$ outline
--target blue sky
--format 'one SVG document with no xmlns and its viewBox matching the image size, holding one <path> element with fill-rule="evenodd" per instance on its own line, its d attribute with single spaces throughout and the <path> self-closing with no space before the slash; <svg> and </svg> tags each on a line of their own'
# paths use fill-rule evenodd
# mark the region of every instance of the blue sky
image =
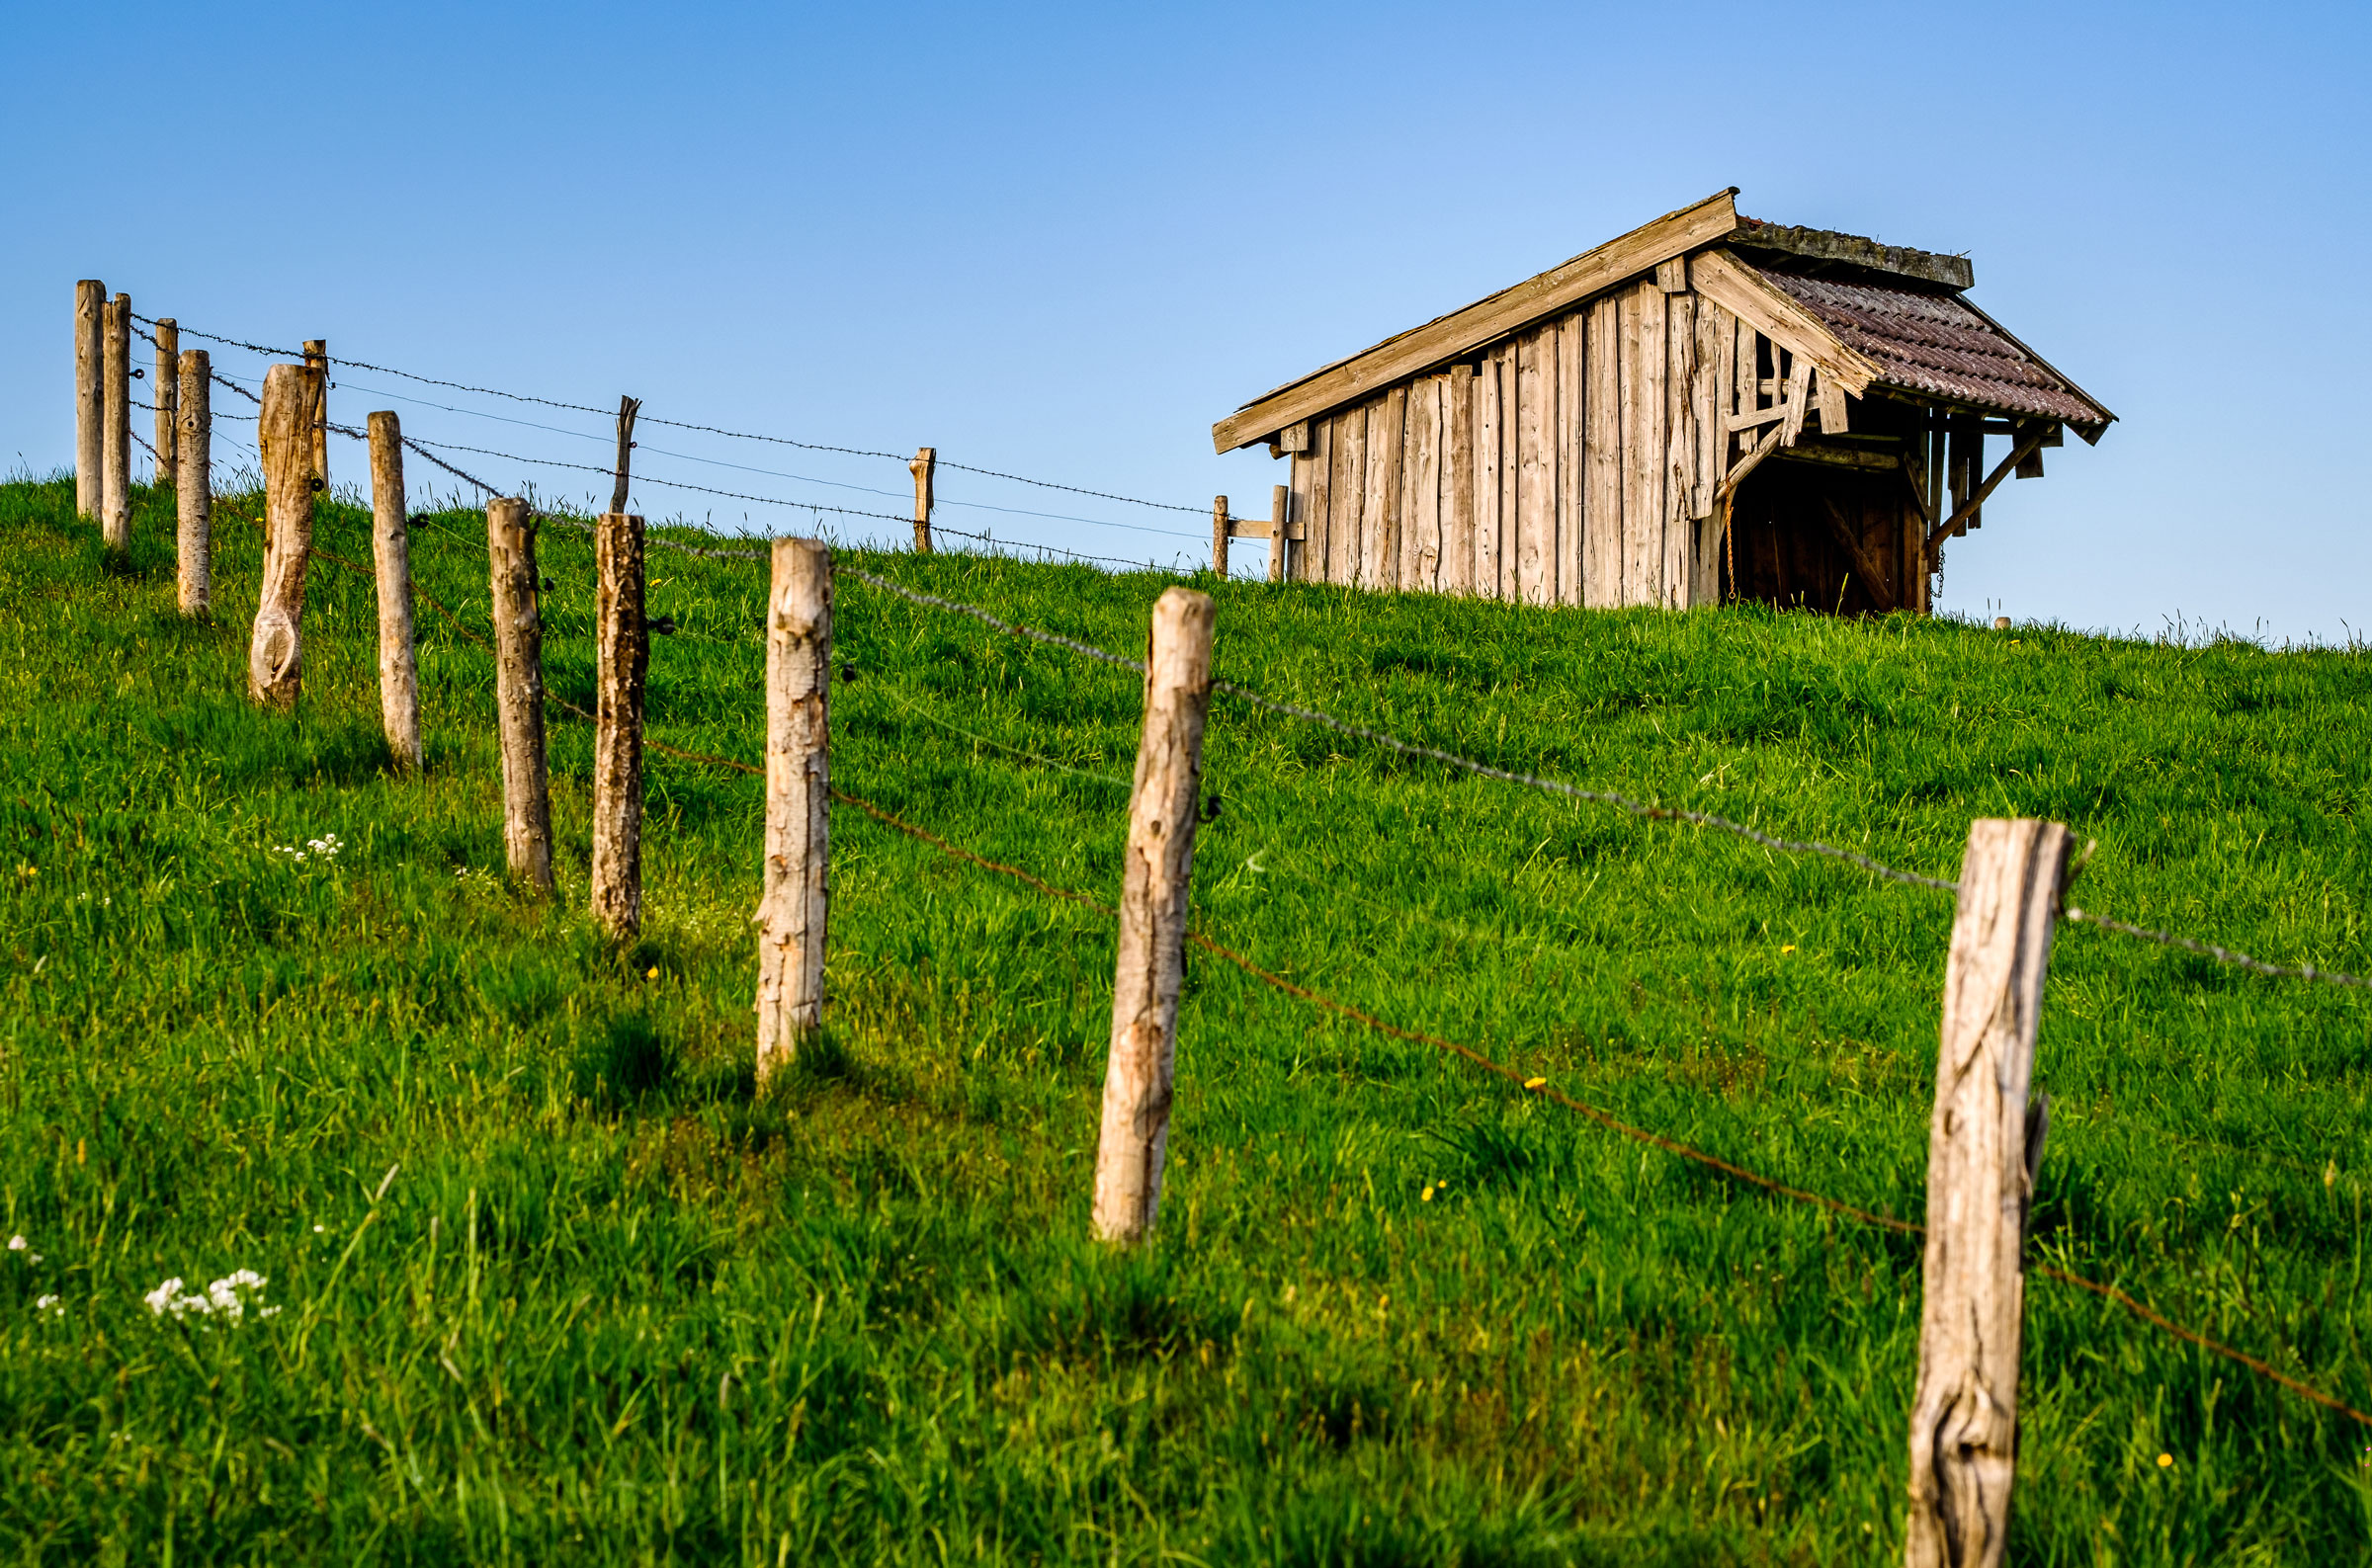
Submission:
<svg viewBox="0 0 2372 1568">
<path fill-rule="evenodd" d="M 1211 421 L 1270 385 L 1537 271 L 1653 215 L 1735 183 L 1743 212 L 1974 256 L 1978 300 L 2122 416 L 2099 447 L 2053 452 L 2046 481 L 2008 485 L 1946 561 L 1945 608 L 2155 632 L 2174 618 L 2286 639 L 2372 627 L 2364 442 L 2368 9 L 2359 7 L 1251 7 L 1156 8 L 228 6 L 14 7 L 0 147 L 14 218 L 0 270 L 0 462 L 69 463 L 72 283 L 99 276 L 145 313 L 274 345 L 325 335 L 334 354 L 598 406 L 635 392 L 652 415 L 900 454 L 930 443 L 948 459 L 1204 509 L 1219 490 L 1259 516 L 1284 465 L 1210 452 Z M 1108 555 L 1202 555 L 1208 521 L 947 472 L 941 490 L 943 522 Z M 903 512 L 902 465 L 646 429 L 645 472 L 730 489 Z M 421 438 L 600 463 L 599 420 L 442 394 L 353 371 L 332 396 L 335 418 L 392 406 Z M 773 531 L 813 526 L 807 515 L 642 486 L 640 508 Z M 581 497 L 594 477 L 483 459 L 486 479 Z M 398 401 L 390 392 L 571 428 L 571 436 Z"/>
</svg>

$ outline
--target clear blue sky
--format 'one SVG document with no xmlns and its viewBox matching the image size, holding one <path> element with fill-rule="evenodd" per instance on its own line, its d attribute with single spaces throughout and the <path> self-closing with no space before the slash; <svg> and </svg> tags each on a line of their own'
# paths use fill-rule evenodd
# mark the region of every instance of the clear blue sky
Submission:
<svg viewBox="0 0 2372 1568">
<path fill-rule="evenodd" d="M 71 285 L 98 276 L 147 313 L 273 344 L 325 335 L 336 354 L 595 405 L 637 393 L 651 414 L 901 453 L 931 443 L 949 459 L 1201 507 L 1219 490 L 1257 516 L 1284 469 L 1260 453 L 1213 456 L 1209 424 L 1248 396 L 1732 183 L 1745 212 L 1975 257 L 1978 300 L 2122 416 L 2099 448 L 2053 452 L 2047 480 L 2005 486 L 1980 533 L 1948 550 L 1945 606 L 2154 631 L 2175 616 L 2285 638 L 2372 627 L 2364 483 L 2368 8 L 2360 7 L 496 7 L 16 6 L 0 129 L 11 220 L 0 276 L 0 461 L 46 470 L 71 462 Z M 941 521 L 1106 554 L 1204 553 L 1208 522 L 946 473 L 941 497 L 1177 530 L 1184 538 L 950 506 Z M 742 473 L 644 453 L 649 475 L 901 512 L 902 466 L 647 431 L 648 445 L 809 477 Z M 401 403 L 368 388 L 440 395 L 352 371 L 332 397 L 335 418 L 393 406 L 422 438 L 602 462 L 598 442 Z M 641 487 L 639 506 L 780 532 L 800 515 Z M 545 494 L 589 494 L 594 476 L 545 470 Z M 485 477 L 507 485 L 539 472 L 487 457 Z"/>
</svg>

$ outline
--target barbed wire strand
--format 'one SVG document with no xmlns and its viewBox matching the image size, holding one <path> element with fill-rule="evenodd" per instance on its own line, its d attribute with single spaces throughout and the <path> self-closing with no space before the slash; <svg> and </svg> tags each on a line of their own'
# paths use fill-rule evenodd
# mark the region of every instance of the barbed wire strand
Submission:
<svg viewBox="0 0 2372 1568">
<path fill-rule="evenodd" d="M 2285 966 L 2261 960 L 2244 952 L 2188 937 L 2123 922 L 2091 911 L 2071 907 L 2064 912 L 2064 920 L 2174 948 L 2270 977 L 2306 979 L 2350 987 L 2372 989 L 2372 979 L 2310 965 Z"/>
</svg>

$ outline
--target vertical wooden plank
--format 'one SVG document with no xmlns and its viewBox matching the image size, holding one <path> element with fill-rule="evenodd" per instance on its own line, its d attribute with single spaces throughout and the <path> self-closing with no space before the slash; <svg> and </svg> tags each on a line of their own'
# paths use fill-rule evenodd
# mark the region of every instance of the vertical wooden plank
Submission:
<svg viewBox="0 0 2372 1568">
<path fill-rule="evenodd" d="M 1556 540 L 1555 603 L 1575 607 L 1582 602 L 1582 511 L 1584 454 L 1586 451 L 1584 412 L 1586 311 L 1574 309 L 1560 320 L 1557 333 L 1556 487 L 1555 522 Z"/>
<path fill-rule="evenodd" d="M 1583 604 L 1592 608 L 1611 608 L 1622 604 L 1623 542 L 1622 527 L 1623 471 L 1621 396 L 1624 338 L 1620 296 L 1608 293 L 1592 302 L 1588 309 L 1585 342 L 1585 439 L 1583 500 Z"/>
<path fill-rule="evenodd" d="M 1406 419 L 1407 447 L 1403 485 L 1403 514 L 1406 520 L 1399 582 L 1401 589 L 1431 591 L 1438 590 L 1442 549 L 1440 460 L 1445 378 L 1438 374 L 1419 377 L 1409 388 Z"/>
<path fill-rule="evenodd" d="M 1721 457 L 1724 447 L 1724 418 L 1720 407 L 1725 379 L 1724 349 L 1734 350 L 1734 338 L 1727 312 L 1714 302 L 1701 297 L 1696 300 L 1698 365 L 1691 395 L 1696 414 L 1697 441 L 1689 514 L 1696 557 L 1691 602 L 1702 606 L 1719 604 L 1721 540 L 1719 520 L 1714 516 L 1714 500 L 1721 476 Z"/>
<path fill-rule="evenodd" d="M 1520 400 L 1518 365 L 1515 341 L 1509 338 L 1493 350 L 1499 389 L 1498 514 L 1497 521 L 1498 598 L 1514 604 L 1520 597 L 1517 543 Z"/>
<path fill-rule="evenodd" d="M 1308 505 L 1304 513 L 1304 536 L 1291 561 L 1297 580 L 1308 582 L 1328 582 L 1327 558 L 1335 437 L 1333 419 L 1314 419 L 1310 423 L 1309 450 L 1297 462 L 1308 461 Z"/>
<path fill-rule="evenodd" d="M 1662 604 L 1675 610 L 1691 607 L 1695 574 L 1694 535 L 1690 505 L 1695 475 L 1696 410 L 1693 399 L 1696 376 L 1696 333 L 1694 295 L 1666 291 L 1667 353 L 1665 385 Z"/>
<path fill-rule="evenodd" d="M 1362 514 L 1360 585 L 1374 591 L 1392 591 L 1398 587 L 1399 511 L 1405 437 L 1406 387 L 1395 386 L 1370 406 L 1367 440 L 1367 472 Z"/>
<path fill-rule="evenodd" d="M 1665 326 L 1666 295 L 1651 279 L 1624 295 L 1626 378 L 1622 400 L 1625 465 L 1623 605 L 1655 605 L 1663 602 L 1664 445 L 1666 363 Z"/>
<path fill-rule="evenodd" d="M 1473 365 L 1462 362 L 1449 368 L 1447 383 L 1445 422 L 1446 454 L 1445 463 L 1442 588 L 1448 593 L 1470 593 L 1474 586 L 1477 448 L 1476 435 L 1476 377 Z"/>
<path fill-rule="evenodd" d="M 1340 411 L 1334 418 L 1333 524 L 1328 540 L 1328 582 L 1349 587 L 1357 581 L 1357 565 L 1360 558 L 1365 478 L 1367 410 L 1364 405 Z"/>
<path fill-rule="evenodd" d="M 1517 393 L 1515 494 L 1512 534 L 1516 593 L 1522 602 L 1535 605 L 1551 603 L 1554 589 L 1554 558 L 1556 330 L 1553 324 L 1525 333 L 1514 342 Z"/>
<path fill-rule="evenodd" d="M 1476 442 L 1474 546 L 1472 587 L 1479 596 L 1500 598 L 1500 532 L 1502 448 L 1504 444 L 1502 384 L 1499 358 L 1494 354 L 1484 354 L 1478 360 L 1475 396 Z"/>
<path fill-rule="evenodd" d="M 792 1061 L 802 1038 L 820 1026 L 827 952 L 830 793 L 829 745 L 832 622 L 832 563 L 828 549 L 816 540 L 787 537 L 773 541 L 766 622 L 766 760 L 761 900 L 753 922 L 758 928 L 756 1072 L 761 1085 Z"/>
</svg>

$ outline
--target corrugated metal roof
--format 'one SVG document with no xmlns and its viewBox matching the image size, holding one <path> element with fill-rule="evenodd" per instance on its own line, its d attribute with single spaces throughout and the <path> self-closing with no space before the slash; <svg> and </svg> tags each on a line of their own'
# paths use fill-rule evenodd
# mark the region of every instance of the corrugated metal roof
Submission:
<svg viewBox="0 0 2372 1568">
<path fill-rule="evenodd" d="M 2049 418 L 2080 426 L 2103 426 L 2115 417 L 1951 289 L 1908 281 L 1843 280 L 1756 263 L 1756 270 L 1820 318 L 1845 344 L 1880 365 L 1885 385 L 2013 416 Z"/>
</svg>

